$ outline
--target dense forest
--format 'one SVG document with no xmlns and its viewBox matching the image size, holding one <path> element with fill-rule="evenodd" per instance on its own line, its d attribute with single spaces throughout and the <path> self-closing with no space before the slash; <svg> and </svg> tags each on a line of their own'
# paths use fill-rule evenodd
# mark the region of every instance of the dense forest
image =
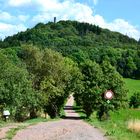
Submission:
<svg viewBox="0 0 140 140">
<path fill-rule="evenodd" d="M 0 42 L 0 48 L 17 47 L 21 46 L 24 44 L 30 44 L 38 46 L 40 48 L 49 48 L 59 52 L 64 56 L 68 56 L 69 57 L 78 63 L 82 62 L 87 59 L 89 59 L 98 63 L 102 63 L 102 60 L 106 60 L 110 62 L 112 66 L 116 66 L 115 67 L 120 74 L 124 77 L 136 78 L 140 79 L 140 42 L 132 38 L 130 38 L 126 35 L 123 35 L 117 32 L 112 32 L 106 29 L 103 29 L 97 26 L 86 23 L 80 23 L 76 21 L 58 21 L 60 22 L 54 24 L 53 22 L 50 22 L 46 24 L 40 23 L 35 26 L 35 27 L 24 32 L 21 32 L 11 37 L 7 37 L 5 40 Z"/>
<path fill-rule="evenodd" d="M 36 117 L 43 112 L 49 114 L 49 116 L 53 118 L 61 115 L 61 111 L 69 94 L 74 93 L 74 96 L 77 103 L 81 105 L 88 117 L 89 117 L 95 109 L 97 112 L 97 116 L 100 120 L 104 114 L 108 114 L 108 111 L 118 109 L 124 107 L 128 107 L 127 91 L 124 85 L 123 77 L 129 78 L 140 79 L 140 42 L 128 37 L 127 35 L 123 35 L 117 32 L 112 32 L 106 29 L 103 29 L 97 26 L 86 23 L 82 23 L 75 21 L 60 21 L 56 23 L 50 22 L 46 24 L 40 23 L 33 28 L 4 39 L 0 41 L 0 108 L 1 112 L 5 109 L 9 109 L 12 115 L 13 119 L 21 121 L 29 117 L 32 118 Z M 109 106 L 103 96 L 104 91 L 111 89 L 116 94 Z"/>
</svg>

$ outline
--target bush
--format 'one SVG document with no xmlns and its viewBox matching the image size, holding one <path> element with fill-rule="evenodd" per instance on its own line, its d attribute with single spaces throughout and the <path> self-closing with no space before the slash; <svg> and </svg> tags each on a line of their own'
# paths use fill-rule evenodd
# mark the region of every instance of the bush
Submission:
<svg viewBox="0 0 140 140">
<path fill-rule="evenodd" d="M 136 94 L 135 92 L 133 96 L 131 96 L 129 106 L 134 108 L 138 108 L 140 105 L 140 92 L 137 92 Z"/>
</svg>

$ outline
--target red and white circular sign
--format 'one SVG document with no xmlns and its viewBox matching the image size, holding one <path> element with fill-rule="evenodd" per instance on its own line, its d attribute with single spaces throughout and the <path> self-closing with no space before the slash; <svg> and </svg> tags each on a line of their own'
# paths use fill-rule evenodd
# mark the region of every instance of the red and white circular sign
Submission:
<svg viewBox="0 0 140 140">
<path fill-rule="evenodd" d="M 113 98 L 114 94 L 111 90 L 109 90 L 105 92 L 104 97 L 105 98 L 109 100 L 111 100 Z"/>
</svg>

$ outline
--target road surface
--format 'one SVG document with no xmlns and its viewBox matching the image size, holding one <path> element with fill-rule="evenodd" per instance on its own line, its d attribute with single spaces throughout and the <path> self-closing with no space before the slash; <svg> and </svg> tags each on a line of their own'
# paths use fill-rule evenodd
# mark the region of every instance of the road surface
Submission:
<svg viewBox="0 0 140 140">
<path fill-rule="evenodd" d="M 74 100 L 72 95 L 68 100 L 66 105 L 65 108 L 66 118 L 61 120 L 49 122 L 43 122 L 33 126 L 29 126 L 29 127 L 23 130 L 20 130 L 13 139 L 14 140 L 107 140 L 107 138 L 96 128 L 79 119 L 79 117 L 77 113 L 72 109 L 72 107 Z"/>
</svg>

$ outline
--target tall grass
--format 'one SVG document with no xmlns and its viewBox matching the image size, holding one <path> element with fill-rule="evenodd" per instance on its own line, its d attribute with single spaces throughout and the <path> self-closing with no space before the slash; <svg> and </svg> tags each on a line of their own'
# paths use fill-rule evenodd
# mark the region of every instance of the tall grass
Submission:
<svg viewBox="0 0 140 140">
<path fill-rule="evenodd" d="M 130 120 L 128 123 L 128 129 L 137 133 L 140 133 L 140 120 Z"/>
<path fill-rule="evenodd" d="M 94 126 L 102 130 L 105 135 L 106 136 L 110 138 L 108 139 L 115 140 L 140 140 L 140 133 L 137 131 L 140 125 L 139 126 L 138 119 L 139 121 L 140 119 L 140 110 L 128 109 L 121 109 L 121 110 L 113 112 L 110 112 L 110 120 L 104 121 L 99 121 L 96 117 L 96 112 L 94 112 L 90 118 L 91 119 L 85 119 L 85 121 Z M 74 107 L 74 108 L 81 117 L 86 116 L 84 113 L 84 111 L 78 107 Z M 134 123 L 131 123 L 130 124 L 131 120 L 138 120 Z"/>
<path fill-rule="evenodd" d="M 97 127 L 103 130 L 106 136 L 113 140 L 140 140 L 140 136 L 138 131 L 140 126 L 138 122 L 140 121 L 132 121 L 132 122 L 129 120 L 140 120 L 140 111 L 138 110 L 129 110 L 127 109 L 123 110 L 123 109 L 116 112 L 110 112 L 110 120 L 106 121 L 98 121 L 95 115 L 97 114 L 95 113 L 93 114 L 89 120 L 87 120 L 88 122 L 96 127 Z"/>
</svg>

